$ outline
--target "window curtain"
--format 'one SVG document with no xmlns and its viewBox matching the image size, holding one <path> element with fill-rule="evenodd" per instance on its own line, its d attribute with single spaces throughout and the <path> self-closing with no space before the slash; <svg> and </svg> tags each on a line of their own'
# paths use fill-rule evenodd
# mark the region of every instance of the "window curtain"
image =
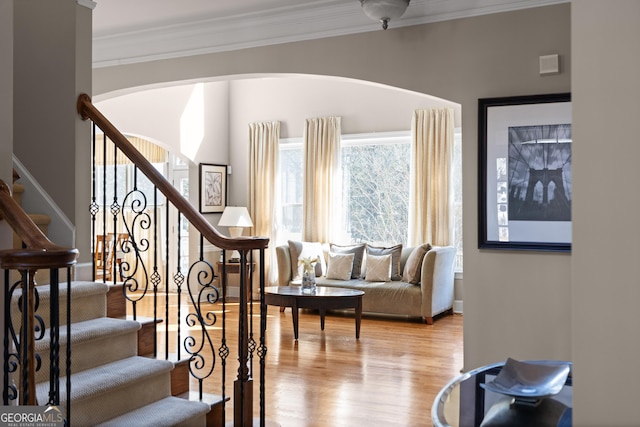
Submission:
<svg viewBox="0 0 640 427">
<path fill-rule="evenodd" d="M 304 180 L 303 203 L 303 225 L 302 232 L 303 240 L 313 242 L 332 242 L 331 230 L 336 228 L 337 223 L 332 216 L 335 212 L 333 197 L 339 196 L 335 187 L 340 181 L 340 156 L 341 134 L 341 117 L 325 117 L 321 118 L 306 119 L 304 132 Z"/>
<path fill-rule="evenodd" d="M 149 141 L 139 137 L 127 136 L 127 140 L 152 163 L 165 163 L 167 160 L 167 150 Z M 96 145 L 95 160 L 97 165 L 114 165 L 114 153 L 115 145 L 108 137 L 106 143 L 106 150 L 103 151 L 103 133 L 96 135 Z M 117 164 L 130 164 L 132 163 L 120 150 L 117 157 Z"/>
<path fill-rule="evenodd" d="M 252 235 L 268 237 L 271 243 L 268 248 L 268 253 L 265 259 L 265 273 L 270 283 L 275 283 L 277 279 L 277 273 L 275 263 L 274 268 L 270 268 L 270 260 L 275 260 L 276 222 L 276 179 L 278 171 L 280 124 L 277 120 L 269 122 L 257 122 L 249 124 L 250 142 L 249 181 L 250 191 L 248 209 L 254 224 Z"/>
<path fill-rule="evenodd" d="M 408 245 L 413 246 L 424 243 L 430 243 L 434 245 L 450 245 L 452 241 L 452 211 L 451 182 L 450 178 L 454 139 L 454 113 L 452 108 L 436 108 L 427 110 L 421 109 L 414 112 L 412 123 L 412 138 L 409 203 L 409 226 Z"/>
</svg>

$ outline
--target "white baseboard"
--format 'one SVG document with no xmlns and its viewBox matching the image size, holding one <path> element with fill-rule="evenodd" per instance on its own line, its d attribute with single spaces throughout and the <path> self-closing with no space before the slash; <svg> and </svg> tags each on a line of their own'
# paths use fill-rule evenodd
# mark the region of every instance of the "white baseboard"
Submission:
<svg viewBox="0 0 640 427">
<path fill-rule="evenodd" d="M 454 313 L 461 314 L 463 313 L 463 301 L 461 300 L 455 300 L 453 305 L 453 309 Z"/>
</svg>

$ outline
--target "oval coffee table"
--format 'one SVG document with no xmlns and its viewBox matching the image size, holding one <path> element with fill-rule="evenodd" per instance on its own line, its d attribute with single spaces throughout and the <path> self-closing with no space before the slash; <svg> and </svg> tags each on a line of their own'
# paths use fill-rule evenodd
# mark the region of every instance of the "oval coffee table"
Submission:
<svg viewBox="0 0 640 427">
<path fill-rule="evenodd" d="M 324 330 L 326 309 L 336 309 L 355 308 L 356 335 L 356 339 L 359 339 L 362 310 L 362 301 L 363 291 L 334 287 L 326 287 L 318 286 L 315 292 L 311 294 L 303 293 L 301 287 L 295 286 L 274 287 L 265 287 L 265 298 L 266 304 L 292 308 L 294 333 L 295 340 L 298 340 L 298 308 L 305 308 L 317 309 L 320 311 L 321 325 L 321 329 Z"/>
</svg>

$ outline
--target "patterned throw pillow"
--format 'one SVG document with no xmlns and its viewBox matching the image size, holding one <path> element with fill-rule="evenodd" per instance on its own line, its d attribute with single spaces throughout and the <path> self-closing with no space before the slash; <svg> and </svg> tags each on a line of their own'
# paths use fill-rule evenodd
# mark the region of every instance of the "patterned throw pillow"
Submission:
<svg viewBox="0 0 640 427">
<path fill-rule="evenodd" d="M 392 254 L 387 254 L 385 255 L 367 255 L 367 267 L 365 281 L 372 282 L 389 282 L 391 279 L 391 270 Z"/>
<path fill-rule="evenodd" d="M 332 243 L 330 246 L 330 252 L 335 253 L 350 253 L 354 254 L 353 266 L 351 274 L 351 278 L 359 278 L 361 275 L 361 268 L 364 255 L 365 248 L 365 244 L 350 245 L 346 246 L 337 245 Z"/>
<path fill-rule="evenodd" d="M 413 284 L 420 284 L 422 263 L 425 255 L 431 249 L 431 245 L 429 243 L 425 243 L 425 244 L 415 247 L 408 257 L 404 267 L 403 276 L 403 281 Z"/>
<path fill-rule="evenodd" d="M 402 249 L 402 244 L 398 244 L 390 247 L 377 247 L 369 245 L 366 246 L 367 258 L 367 274 L 368 276 L 369 262 L 369 256 L 372 255 L 377 255 L 375 256 L 390 254 L 392 255 L 391 280 L 396 281 L 402 280 L 400 266 L 400 261 Z"/>
<path fill-rule="evenodd" d="M 334 253 L 330 252 L 328 262 L 326 278 L 329 279 L 346 280 L 350 280 L 352 276 L 352 271 L 354 263 L 354 253 L 345 254 L 347 253 Z"/>
<path fill-rule="evenodd" d="M 292 274 L 292 280 L 298 280 L 301 278 L 300 267 L 298 263 L 299 259 L 307 257 L 313 258 L 318 257 L 320 261 L 315 264 L 315 271 L 316 277 L 324 276 L 326 269 L 326 265 L 321 242 L 301 242 L 288 240 L 291 260 Z"/>
</svg>

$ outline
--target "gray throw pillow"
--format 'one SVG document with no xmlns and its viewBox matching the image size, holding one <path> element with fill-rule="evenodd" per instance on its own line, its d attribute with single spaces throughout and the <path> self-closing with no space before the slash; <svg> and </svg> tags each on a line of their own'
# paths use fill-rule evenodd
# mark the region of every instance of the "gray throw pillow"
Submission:
<svg viewBox="0 0 640 427">
<path fill-rule="evenodd" d="M 361 274 L 361 268 L 365 250 L 365 244 L 345 245 L 346 246 L 337 245 L 332 243 L 330 246 L 330 252 L 337 253 L 350 253 L 354 254 L 353 265 L 351 274 L 351 278 L 355 279 L 360 278 Z"/>
<path fill-rule="evenodd" d="M 406 261 L 403 273 L 403 281 L 413 284 L 420 284 L 422 262 L 427 252 L 431 249 L 431 245 L 429 243 L 425 243 L 425 244 L 415 247 L 413 251 L 410 254 Z"/>
</svg>

